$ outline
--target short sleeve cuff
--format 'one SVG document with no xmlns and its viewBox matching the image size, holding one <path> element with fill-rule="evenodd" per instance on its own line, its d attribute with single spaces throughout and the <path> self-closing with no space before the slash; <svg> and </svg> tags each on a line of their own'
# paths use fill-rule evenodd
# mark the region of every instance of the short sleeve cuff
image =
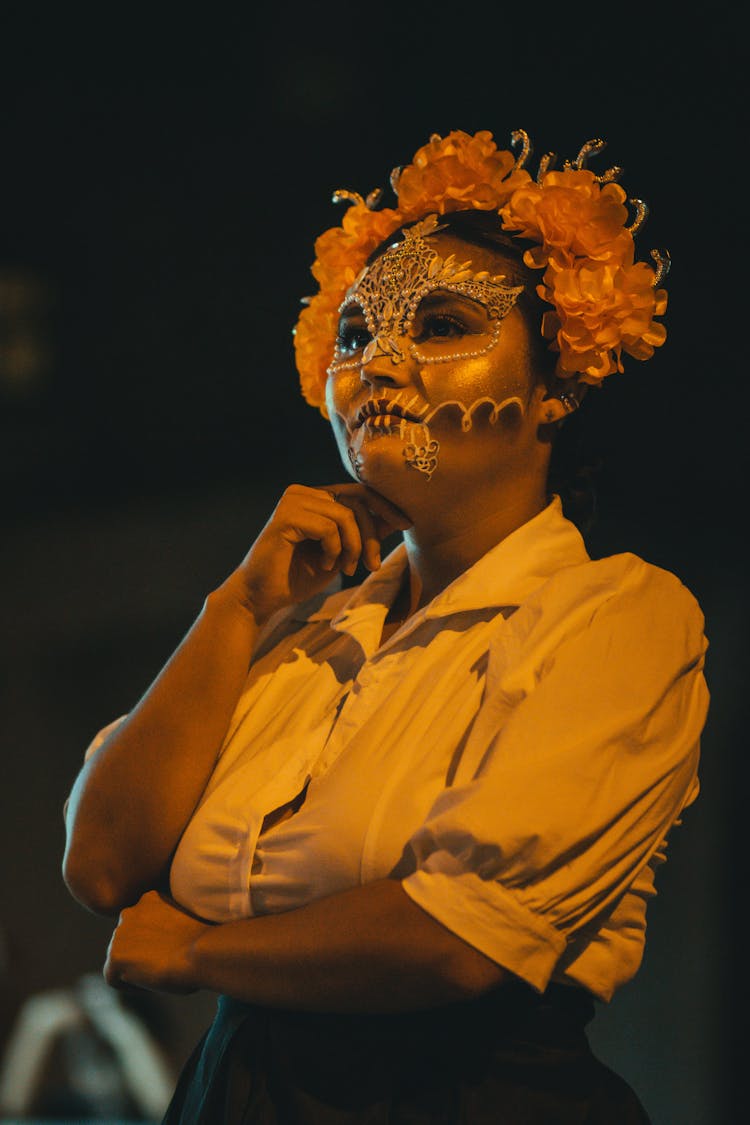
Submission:
<svg viewBox="0 0 750 1125">
<path fill-rule="evenodd" d="M 560 957 L 566 948 L 566 939 L 549 924 L 523 906 L 504 888 L 496 882 L 483 880 L 471 872 L 448 874 L 438 871 L 421 869 L 402 880 L 402 886 L 413 901 L 448 929 L 501 966 L 518 976 L 540 992 L 544 991 Z M 433 864 L 438 858 L 438 853 L 429 858 Z"/>
</svg>

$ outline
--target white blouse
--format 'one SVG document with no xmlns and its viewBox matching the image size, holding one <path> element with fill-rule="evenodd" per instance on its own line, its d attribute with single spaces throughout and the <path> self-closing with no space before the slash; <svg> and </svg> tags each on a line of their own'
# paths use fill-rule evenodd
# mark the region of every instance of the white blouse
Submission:
<svg viewBox="0 0 750 1125">
<path fill-rule="evenodd" d="M 398 878 L 412 899 L 454 933 L 541 991 L 554 980 L 581 984 L 604 1000 L 637 971 L 644 947 L 646 901 L 654 894 L 653 868 L 664 856 L 665 836 L 697 794 L 699 740 L 709 701 L 702 671 L 706 647 L 699 605 L 675 576 L 629 553 L 591 562 L 577 529 L 563 517 L 559 499 L 501 542 L 380 645 L 383 624 L 408 561 L 402 544 L 357 588 L 322 596 L 280 615 L 259 648 L 206 790 L 178 845 L 171 869 L 171 891 L 178 904 L 214 922 L 291 909 L 344 889 L 384 877 Z M 300 810 L 260 834 L 264 817 L 306 789 Z"/>
</svg>

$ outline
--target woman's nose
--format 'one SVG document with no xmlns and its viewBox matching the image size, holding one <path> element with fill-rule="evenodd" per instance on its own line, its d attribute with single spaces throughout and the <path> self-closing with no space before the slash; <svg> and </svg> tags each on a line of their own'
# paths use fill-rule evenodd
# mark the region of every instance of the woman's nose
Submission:
<svg viewBox="0 0 750 1125">
<path fill-rule="evenodd" d="M 408 336 L 398 337 L 376 337 L 365 350 L 360 368 L 360 379 L 366 385 L 406 386 L 411 382 L 413 362 L 408 346 L 410 341 Z"/>
</svg>

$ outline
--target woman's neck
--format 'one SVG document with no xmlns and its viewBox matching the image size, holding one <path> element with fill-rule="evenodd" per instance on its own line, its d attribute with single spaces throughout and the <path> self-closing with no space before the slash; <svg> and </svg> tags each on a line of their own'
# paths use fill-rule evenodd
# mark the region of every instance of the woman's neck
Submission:
<svg viewBox="0 0 750 1125">
<path fill-rule="evenodd" d="M 546 493 L 538 493 L 511 500 L 487 510 L 480 511 L 470 504 L 453 506 L 440 521 L 433 520 L 415 524 L 404 533 L 409 565 L 410 614 L 428 603 L 458 577 L 507 536 L 538 514 L 548 503 Z"/>
</svg>

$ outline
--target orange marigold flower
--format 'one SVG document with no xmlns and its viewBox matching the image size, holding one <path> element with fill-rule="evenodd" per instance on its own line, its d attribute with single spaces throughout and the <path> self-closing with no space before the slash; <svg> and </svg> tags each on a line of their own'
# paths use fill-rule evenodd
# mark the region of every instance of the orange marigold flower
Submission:
<svg viewBox="0 0 750 1125">
<path fill-rule="evenodd" d="M 355 203 L 346 211 L 341 227 L 331 228 L 318 237 L 315 244 L 316 260 L 312 267 L 312 273 L 322 287 L 338 287 L 343 295 L 361 269 L 370 253 L 391 233 L 400 225 L 403 219 L 397 210 L 370 211 L 363 203 Z"/>
<path fill-rule="evenodd" d="M 562 265 L 571 265 L 576 258 L 584 257 L 603 262 L 615 261 L 624 265 L 631 265 L 634 255 L 633 237 L 625 227 L 628 220 L 625 192 L 615 183 L 601 185 L 593 174 L 585 169 L 571 169 L 547 173 L 540 184 L 535 183 L 519 189 L 501 212 L 503 227 L 540 244 L 525 253 L 525 262 L 532 268 L 545 267 L 552 256 Z"/>
<path fill-rule="evenodd" d="M 510 151 L 498 150 L 490 132 L 482 130 L 473 136 L 457 129 L 443 138 L 434 134 L 428 144 L 418 150 L 411 164 L 402 169 L 397 186 L 399 210 L 409 217 L 420 217 L 431 212 L 440 214 L 459 209 L 497 210 L 507 201 L 513 191 L 530 181 L 529 173 L 515 167 L 516 159 Z"/>
<path fill-rule="evenodd" d="M 554 311 L 544 315 L 543 334 L 554 340 L 553 347 L 560 352 L 557 368 L 561 376 L 579 375 L 583 382 L 597 383 L 608 374 L 622 370 L 621 351 L 641 360 L 649 359 L 666 338 L 666 328 L 652 319 L 666 310 L 666 291 L 653 289 L 654 272 L 645 262 L 624 266 L 611 263 L 599 264 L 584 260 L 571 267 L 561 267 L 552 259 L 538 289 L 539 295 L 553 306 Z"/>
<path fill-rule="evenodd" d="M 664 341 L 667 331 L 653 319 L 666 311 L 666 291 L 654 289 L 655 273 L 646 263 L 636 263 L 633 237 L 627 226 L 626 194 L 614 181 L 604 184 L 582 165 L 545 173 L 536 184 L 510 151 L 498 150 L 491 133 L 454 131 L 443 137 L 436 134 L 415 153 L 412 163 L 403 168 L 396 183 L 397 208 L 373 210 L 355 193 L 341 193 L 351 202 L 341 224 L 322 233 L 315 243 L 316 259 L 311 269 L 320 289 L 300 315 L 295 331 L 295 354 L 304 398 L 327 416 L 324 397 L 328 369 L 334 352 L 339 305 L 375 248 L 402 225 L 431 214 L 466 209 L 497 211 L 504 229 L 535 244 L 523 252 L 527 266 L 545 270 L 538 294 L 552 306 L 543 318 L 542 333 L 559 353 L 558 374 L 596 384 L 610 373 L 622 370 L 621 352 L 646 360 Z"/>
<path fill-rule="evenodd" d="M 337 335 L 339 297 L 332 300 L 326 293 L 318 293 L 300 313 L 294 333 L 294 347 L 302 394 L 309 404 L 318 408 L 324 417 L 328 417 L 325 401 L 325 387 L 328 367 L 332 358 L 333 344 Z"/>
</svg>

